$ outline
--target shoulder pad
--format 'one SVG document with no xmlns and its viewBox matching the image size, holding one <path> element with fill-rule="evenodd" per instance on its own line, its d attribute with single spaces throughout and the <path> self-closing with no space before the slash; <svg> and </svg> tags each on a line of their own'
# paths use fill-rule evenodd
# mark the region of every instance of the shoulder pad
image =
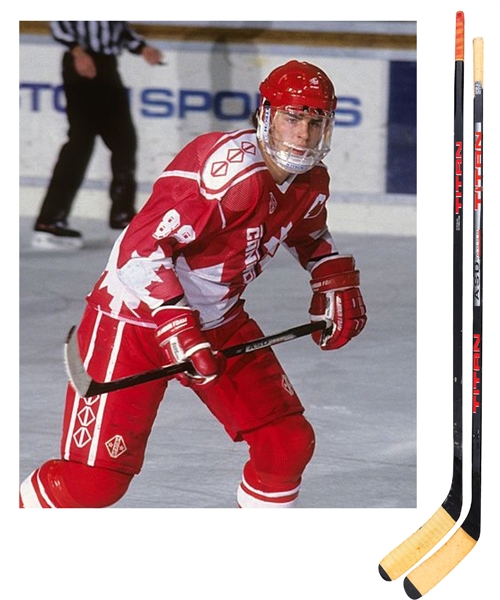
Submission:
<svg viewBox="0 0 500 600">
<path fill-rule="evenodd" d="M 209 199 L 220 198 L 231 186 L 254 173 L 267 168 L 263 160 L 258 147 L 254 130 L 240 130 L 222 136 L 206 159 L 201 172 L 201 183 L 200 188 L 203 195 Z"/>
</svg>

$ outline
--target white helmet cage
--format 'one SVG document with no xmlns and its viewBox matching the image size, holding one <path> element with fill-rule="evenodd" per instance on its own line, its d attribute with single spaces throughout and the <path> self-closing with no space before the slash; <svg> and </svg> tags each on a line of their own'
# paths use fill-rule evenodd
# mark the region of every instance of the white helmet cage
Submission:
<svg viewBox="0 0 500 600">
<path fill-rule="evenodd" d="M 328 112 L 313 108 L 285 106 L 281 107 L 274 107 L 263 97 L 257 115 L 257 138 L 262 144 L 266 152 L 278 166 L 286 172 L 298 174 L 306 172 L 316 165 L 327 155 L 331 148 L 331 138 L 334 121 L 334 112 Z M 298 146 L 287 140 L 277 139 L 273 129 L 273 121 L 278 113 L 285 113 L 299 118 L 308 116 L 320 129 L 317 141 L 314 147 L 308 147 Z"/>
</svg>

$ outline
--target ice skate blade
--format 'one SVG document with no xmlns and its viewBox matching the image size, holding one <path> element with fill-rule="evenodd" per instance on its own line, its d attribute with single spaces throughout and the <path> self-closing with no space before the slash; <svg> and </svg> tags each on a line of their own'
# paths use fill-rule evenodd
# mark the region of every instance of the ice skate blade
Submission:
<svg viewBox="0 0 500 600">
<path fill-rule="evenodd" d="M 82 248 L 84 244 L 82 237 L 76 237 L 56 236 L 50 233 L 36 231 L 32 237 L 31 246 L 36 249 L 43 251 L 62 251 L 77 250 Z"/>
</svg>

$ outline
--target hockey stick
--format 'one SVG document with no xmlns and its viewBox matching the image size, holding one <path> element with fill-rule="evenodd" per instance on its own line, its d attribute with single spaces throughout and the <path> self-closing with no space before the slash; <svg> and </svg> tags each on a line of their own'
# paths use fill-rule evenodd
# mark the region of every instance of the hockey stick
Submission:
<svg viewBox="0 0 500 600">
<path fill-rule="evenodd" d="M 65 362 L 68 376 L 73 387 L 81 397 L 89 397 L 111 392 L 155 380 L 171 377 L 182 372 L 189 372 L 192 368 L 191 362 L 187 361 L 106 382 L 95 381 L 87 372 L 80 356 L 75 326 L 69 331 L 65 347 Z M 315 331 L 326 330 L 328 324 L 324 321 L 317 321 L 288 329 L 277 333 L 224 349 L 222 353 L 228 358 L 251 352 L 296 339 L 310 334 Z"/>
<path fill-rule="evenodd" d="M 462 481 L 462 332 L 463 252 L 462 202 L 463 180 L 463 124 L 464 56 L 464 12 L 458 11 L 456 15 L 454 111 L 454 162 L 453 185 L 453 368 L 453 444 L 454 448 L 452 480 L 450 490 L 443 503 L 427 522 L 387 555 L 379 564 L 379 572 L 383 579 L 390 581 L 396 579 L 411 568 L 433 548 L 449 532 L 459 519 L 462 507 L 463 486 Z"/>
<path fill-rule="evenodd" d="M 469 511 L 461 525 L 444 545 L 411 572 L 404 580 L 404 587 L 408 596 L 413 599 L 419 598 L 430 590 L 455 568 L 474 547 L 480 536 L 481 497 L 482 386 L 482 324 L 483 250 L 483 72 L 483 38 L 473 38 L 474 60 L 474 244 L 473 267 L 473 353 L 472 376 L 472 456 L 471 489 L 471 502 Z"/>
</svg>

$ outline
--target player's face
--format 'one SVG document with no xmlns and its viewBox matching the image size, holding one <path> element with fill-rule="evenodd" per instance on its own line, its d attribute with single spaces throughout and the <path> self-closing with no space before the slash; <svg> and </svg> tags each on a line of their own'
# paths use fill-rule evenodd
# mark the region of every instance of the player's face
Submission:
<svg viewBox="0 0 500 600">
<path fill-rule="evenodd" d="M 282 173 L 295 174 L 304 173 L 320 162 L 330 149 L 330 142 L 334 120 L 334 113 L 324 114 L 321 110 L 313 108 L 291 107 L 272 107 L 266 103 L 262 103 L 257 116 L 257 138 L 261 144 L 265 154 L 269 156 L 272 162 L 279 170 L 279 181 L 283 180 Z M 273 165 L 267 165 L 273 172 Z"/>
<path fill-rule="evenodd" d="M 312 115 L 301 111 L 277 110 L 274 116 L 272 127 L 272 136 L 275 143 L 283 149 L 293 147 L 298 154 L 300 154 L 300 149 L 315 149 L 318 145 L 323 135 L 324 129 L 328 125 L 327 121 L 324 117 Z"/>
</svg>

